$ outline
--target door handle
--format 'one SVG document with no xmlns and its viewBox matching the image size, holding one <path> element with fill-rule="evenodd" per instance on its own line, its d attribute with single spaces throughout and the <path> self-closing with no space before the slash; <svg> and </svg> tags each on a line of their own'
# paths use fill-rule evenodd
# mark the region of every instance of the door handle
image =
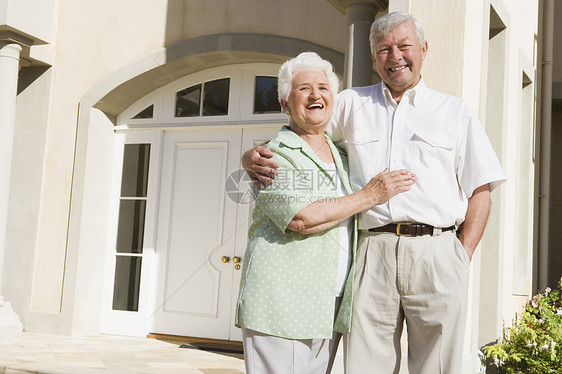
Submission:
<svg viewBox="0 0 562 374">
<path fill-rule="evenodd" d="M 226 256 L 222 256 L 221 258 L 221 262 L 224 263 L 228 263 L 230 261 L 230 257 Z"/>
<path fill-rule="evenodd" d="M 235 264 L 236 264 L 240 262 L 241 262 L 241 258 L 237 256 L 234 256 L 232 260 Z"/>
</svg>

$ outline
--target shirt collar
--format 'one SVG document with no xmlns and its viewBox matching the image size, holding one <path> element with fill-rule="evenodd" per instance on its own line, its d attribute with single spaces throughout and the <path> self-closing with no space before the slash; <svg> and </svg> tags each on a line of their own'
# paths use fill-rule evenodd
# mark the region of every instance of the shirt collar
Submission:
<svg viewBox="0 0 562 374">
<path fill-rule="evenodd" d="M 281 141 L 284 145 L 294 149 L 303 148 L 303 146 L 308 145 L 301 137 L 291 130 L 289 126 L 283 126 L 278 134 L 279 140 L 281 144 Z M 333 143 L 325 133 L 324 135 L 329 144 Z"/>
<path fill-rule="evenodd" d="M 299 136 L 287 126 L 283 126 L 276 137 L 281 145 L 293 149 L 298 149 L 309 158 L 333 181 L 332 177 L 325 169 L 325 165 L 318 157 L 315 151 Z M 335 160 L 336 167 L 340 170 L 344 171 L 344 169 L 338 150 L 328 136 L 324 134 L 326 141 L 330 147 Z M 348 192 L 351 193 L 351 189 L 349 188 Z M 344 177 L 347 181 L 347 176 Z"/>
<path fill-rule="evenodd" d="M 294 149 L 302 148 L 303 146 L 304 140 L 303 140 L 287 126 L 283 126 L 279 131 L 278 136 L 279 142 L 284 144 L 284 145 Z"/>
<path fill-rule="evenodd" d="M 426 87 L 422 76 L 417 85 L 412 88 L 408 90 L 404 93 L 403 98 L 407 98 L 409 102 L 412 106 L 417 107 L 420 103 L 423 92 Z M 387 104 L 397 105 L 395 101 L 392 97 L 391 93 L 388 87 L 384 81 L 381 84 L 381 89 L 382 93 L 386 100 Z"/>
<path fill-rule="evenodd" d="M 276 137 L 279 140 L 280 146 L 283 145 L 292 149 L 300 149 L 302 153 L 312 160 L 325 175 L 335 184 L 333 176 L 326 171 L 324 163 L 319 159 L 317 155 L 307 143 L 287 126 L 283 126 Z M 347 162 L 344 166 L 340 152 L 333 143 L 328 135 L 324 134 L 327 142 L 331 149 L 335 161 L 336 169 L 337 169 L 344 187 L 347 193 L 350 194 L 354 192 L 351 186 L 348 174 L 349 172 L 347 165 Z"/>
</svg>

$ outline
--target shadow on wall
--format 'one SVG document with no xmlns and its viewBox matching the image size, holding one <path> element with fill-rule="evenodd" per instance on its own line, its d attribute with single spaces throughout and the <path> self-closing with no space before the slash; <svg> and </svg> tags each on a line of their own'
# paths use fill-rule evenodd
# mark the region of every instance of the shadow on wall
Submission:
<svg viewBox="0 0 562 374">
<path fill-rule="evenodd" d="M 345 42 L 345 16 L 323 0 L 287 0 L 283 2 L 266 2 L 259 0 L 241 0 L 234 2 L 225 2 L 221 0 L 193 1 L 185 1 L 169 0 L 168 4 L 165 43 L 168 51 L 167 61 L 177 61 L 179 52 L 182 58 L 182 68 L 168 74 L 172 80 L 209 68 L 241 63 L 282 63 L 289 58 L 307 50 L 314 51 L 330 61 L 338 74 L 343 75 L 343 53 L 332 48 L 343 50 Z M 311 13 L 328 20 L 331 25 L 317 25 L 311 35 L 309 26 L 302 26 L 301 22 L 307 21 Z M 334 33 L 333 37 L 325 37 L 324 31 Z M 296 4 L 301 11 L 295 12 Z M 189 49 L 187 56 L 185 47 Z"/>
</svg>

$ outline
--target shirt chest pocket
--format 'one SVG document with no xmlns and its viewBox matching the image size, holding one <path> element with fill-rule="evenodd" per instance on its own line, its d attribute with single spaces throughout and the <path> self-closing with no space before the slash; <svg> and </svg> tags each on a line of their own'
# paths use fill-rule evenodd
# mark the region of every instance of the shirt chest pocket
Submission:
<svg viewBox="0 0 562 374">
<path fill-rule="evenodd" d="M 350 177 L 355 184 L 361 181 L 367 181 L 372 177 L 379 173 L 383 162 L 381 151 L 381 139 L 379 135 L 374 133 L 354 133 L 344 141 L 350 168 Z"/>
<path fill-rule="evenodd" d="M 430 134 L 422 132 L 416 132 L 412 137 L 412 164 L 415 173 L 419 174 L 426 173 L 437 170 L 441 170 L 454 167 L 454 140 L 439 134 Z"/>
</svg>

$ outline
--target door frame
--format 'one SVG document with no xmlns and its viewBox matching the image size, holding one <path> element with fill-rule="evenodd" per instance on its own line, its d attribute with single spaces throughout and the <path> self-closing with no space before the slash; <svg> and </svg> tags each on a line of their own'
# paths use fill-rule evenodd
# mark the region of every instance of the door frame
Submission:
<svg viewBox="0 0 562 374">
<path fill-rule="evenodd" d="M 147 197 L 147 207 L 145 219 L 144 242 L 138 312 L 112 310 L 113 288 L 115 273 L 116 254 L 114 249 L 117 236 L 117 219 L 109 220 L 107 248 L 114 248 L 106 251 L 104 293 L 101 326 L 101 332 L 135 336 L 145 336 L 153 331 L 151 320 L 159 307 L 158 299 L 157 280 L 160 275 L 158 265 L 160 253 L 157 252 L 158 236 L 158 227 L 161 205 L 160 198 L 161 194 L 165 139 L 165 132 L 170 131 L 177 132 L 183 130 L 176 127 L 145 130 L 130 130 L 115 134 L 115 159 L 113 170 L 112 206 L 110 217 L 118 217 L 124 144 L 151 143 Z M 282 125 L 279 121 L 277 124 L 259 124 L 229 125 L 228 129 L 241 132 L 240 154 L 260 143 L 269 140 Z M 252 204 L 235 204 L 236 233 L 233 255 L 243 258 L 247 241 L 247 234 L 251 220 L 251 212 Z M 229 340 L 242 340 L 241 331 L 233 325 L 236 306 L 237 295 L 242 271 L 234 271 L 231 286 L 230 325 Z M 190 126 L 182 129 L 203 131 L 218 129 L 214 126 Z M 239 186 L 239 188 L 248 188 L 248 184 Z M 247 192 L 239 190 L 240 194 Z"/>
<path fill-rule="evenodd" d="M 156 280 L 158 276 L 156 247 L 158 225 L 160 188 L 164 147 L 164 132 L 170 130 L 217 128 L 244 129 L 278 128 L 281 124 L 286 123 L 286 115 L 282 113 L 252 114 L 253 100 L 253 82 L 256 76 L 277 76 L 279 64 L 265 63 L 250 63 L 252 64 L 233 65 L 205 70 L 179 79 L 159 88 L 140 99 L 122 112 L 116 119 L 114 147 L 115 151 L 112 175 L 111 213 L 108 218 L 108 232 L 105 253 L 105 272 L 103 290 L 102 315 L 100 326 L 101 332 L 138 336 L 145 336 L 152 330 L 149 321 L 157 307 L 156 296 Z M 113 285 L 115 273 L 115 245 L 119 204 L 124 143 L 151 143 L 151 151 L 144 242 L 139 308 L 139 312 L 113 311 L 112 306 Z M 186 118 L 179 120 L 170 117 L 169 102 L 175 99 L 174 90 L 201 81 L 219 78 L 231 74 L 232 79 L 229 96 L 234 99 L 229 106 L 229 114 L 224 123 L 220 117 L 208 118 Z M 236 237 L 235 252 L 243 256 L 247 234 L 247 228 L 241 228 L 245 233 Z M 135 115 L 150 105 L 154 105 L 153 118 L 133 119 Z M 249 207 L 237 209 L 236 219 L 249 220 Z M 236 297 L 233 297 L 231 312 L 232 322 L 234 317 Z M 233 279 L 233 286 L 239 287 L 239 275 Z M 237 329 L 231 326 L 230 336 L 236 336 Z"/>
<path fill-rule="evenodd" d="M 153 311 L 154 305 L 153 299 L 155 274 L 153 265 L 155 257 L 158 209 L 158 197 L 160 193 L 160 180 L 163 144 L 163 131 L 155 130 L 119 133 L 115 135 L 114 152 L 113 178 L 114 182 L 111 195 L 112 202 L 110 216 L 116 218 L 108 220 L 108 229 L 105 264 L 106 274 L 104 278 L 101 326 L 101 332 L 137 336 L 146 336 L 149 331 L 149 327 L 146 323 Z M 149 166 L 146 210 L 140 283 L 138 312 L 113 310 L 113 298 L 116 258 L 115 246 L 117 238 L 117 225 L 119 214 L 119 207 L 124 148 L 126 144 L 151 144 Z"/>
</svg>

